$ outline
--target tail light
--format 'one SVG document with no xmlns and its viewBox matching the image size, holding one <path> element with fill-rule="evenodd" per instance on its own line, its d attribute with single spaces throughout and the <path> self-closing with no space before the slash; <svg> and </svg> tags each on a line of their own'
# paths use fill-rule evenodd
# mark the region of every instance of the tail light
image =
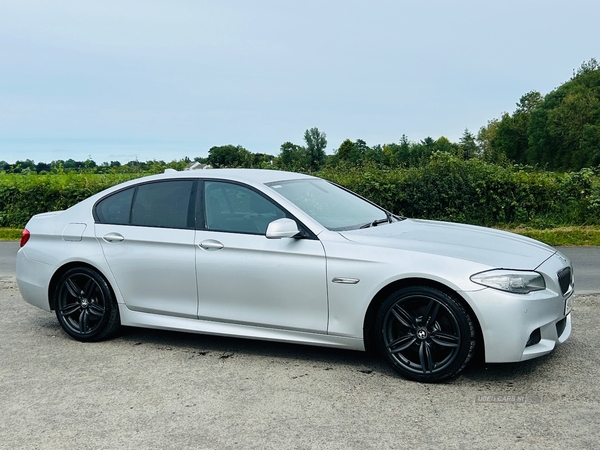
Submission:
<svg viewBox="0 0 600 450">
<path fill-rule="evenodd" d="M 23 229 L 22 233 L 22 237 L 20 243 L 20 247 L 23 247 L 28 241 L 30 237 L 30 233 L 27 229 Z"/>
</svg>

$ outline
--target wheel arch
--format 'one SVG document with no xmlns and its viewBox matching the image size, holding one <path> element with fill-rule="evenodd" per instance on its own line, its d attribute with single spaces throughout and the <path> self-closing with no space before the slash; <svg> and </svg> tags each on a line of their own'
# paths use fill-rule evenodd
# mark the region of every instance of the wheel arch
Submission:
<svg viewBox="0 0 600 450">
<path fill-rule="evenodd" d="M 48 295 L 49 305 L 51 310 L 55 310 L 55 302 L 54 293 L 56 289 L 58 283 L 61 277 L 69 270 L 73 268 L 80 267 L 85 267 L 95 271 L 104 279 L 112 294 L 116 299 L 114 290 L 111 284 L 108 279 L 102 271 L 96 267 L 88 263 L 81 261 L 72 261 L 65 264 L 56 270 L 51 279 L 48 288 Z"/>
<path fill-rule="evenodd" d="M 395 281 L 382 288 L 373 298 L 368 306 L 363 325 L 363 336 L 366 350 L 370 351 L 375 348 L 374 341 L 374 326 L 376 317 L 380 307 L 388 296 L 397 290 L 409 287 L 423 286 L 434 288 L 450 296 L 458 301 L 469 314 L 475 327 L 476 337 L 476 344 L 480 351 L 484 352 L 484 339 L 479 320 L 474 311 L 465 299 L 457 292 L 446 285 L 437 281 L 425 278 L 408 278 Z"/>
</svg>

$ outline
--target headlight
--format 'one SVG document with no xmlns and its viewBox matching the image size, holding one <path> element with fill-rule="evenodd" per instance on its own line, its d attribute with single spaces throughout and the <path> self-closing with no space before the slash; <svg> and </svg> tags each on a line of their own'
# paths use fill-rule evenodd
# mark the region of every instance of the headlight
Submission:
<svg viewBox="0 0 600 450">
<path fill-rule="evenodd" d="M 531 271 L 521 271 L 496 269 L 475 274 L 470 277 L 471 281 L 481 285 L 508 292 L 524 294 L 534 291 L 542 290 L 546 288 L 544 280 L 541 274 Z"/>
</svg>

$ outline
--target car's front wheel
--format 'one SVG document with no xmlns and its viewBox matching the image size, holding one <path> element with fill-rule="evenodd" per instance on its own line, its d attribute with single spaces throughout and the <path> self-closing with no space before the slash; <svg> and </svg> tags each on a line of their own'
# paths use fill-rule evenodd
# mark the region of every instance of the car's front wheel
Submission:
<svg viewBox="0 0 600 450">
<path fill-rule="evenodd" d="M 74 338 L 81 341 L 97 341 L 108 338 L 116 333 L 120 326 L 120 320 L 117 305 L 113 294 L 105 279 L 96 271 L 87 267 L 78 267 L 67 270 L 60 279 L 55 290 L 55 309 L 58 320 L 64 331 Z"/>
<path fill-rule="evenodd" d="M 455 376 L 464 368 L 474 354 L 475 348 L 475 329 L 471 318 L 463 306 L 449 295 L 430 287 L 420 286 L 404 288 L 390 295 L 381 306 L 376 319 L 376 341 L 379 349 L 395 370 L 407 378 L 422 382 L 437 382 Z"/>
</svg>

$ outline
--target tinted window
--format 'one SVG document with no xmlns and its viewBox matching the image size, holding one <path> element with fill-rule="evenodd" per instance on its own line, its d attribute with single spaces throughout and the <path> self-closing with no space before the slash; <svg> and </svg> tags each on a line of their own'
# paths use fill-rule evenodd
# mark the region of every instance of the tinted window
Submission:
<svg viewBox="0 0 600 450">
<path fill-rule="evenodd" d="M 210 230 L 257 234 L 265 234 L 268 224 L 275 219 L 286 217 L 285 212 L 275 204 L 256 192 L 248 188 L 235 184 L 223 182 L 206 182 L 205 191 L 205 212 L 206 228 Z"/>
<path fill-rule="evenodd" d="M 173 181 L 153 183 L 138 186 L 136 194 L 134 198 L 131 216 L 131 225 L 174 228 L 188 228 L 188 213 L 193 181 L 189 180 Z"/>
<path fill-rule="evenodd" d="M 193 216 L 189 215 L 190 198 L 194 182 L 191 180 L 169 181 L 145 184 L 116 193 L 100 201 L 96 206 L 96 219 L 101 223 L 123 225 L 130 225 L 173 228 L 193 228 Z"/>
<path fill-rule="evenodd" d="M 96 206 L 96 215 L 99 222 L 109 224 L 122 224 L 124 225 L 129 223 L 132 198 L 135 188 L 131 188 L 112 195 L 100 201 Z"/>
</svg>

